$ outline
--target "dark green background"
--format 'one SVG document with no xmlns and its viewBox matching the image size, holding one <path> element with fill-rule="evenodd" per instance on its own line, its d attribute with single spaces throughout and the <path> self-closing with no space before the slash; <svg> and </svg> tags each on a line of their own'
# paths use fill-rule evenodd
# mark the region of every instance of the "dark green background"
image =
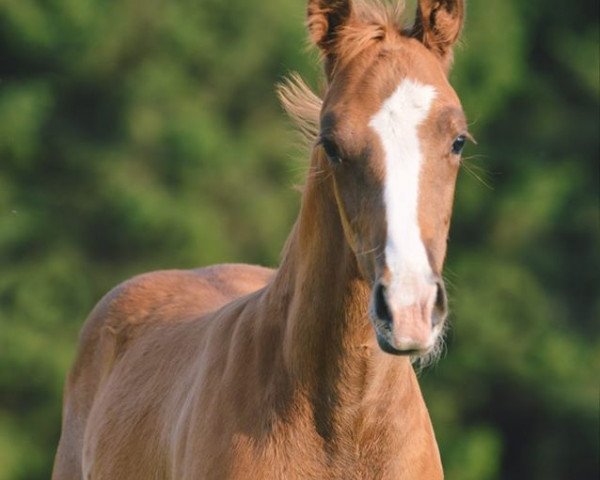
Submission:
<svg viewBox="0 0 600 480">
<path fill-rule="evenodd" d="M 274 265 L 298 209 L 298 195 L 291 186 L 301 181 L 308 162 L 275 98 L 272 87 L 288 71 L 297 70 L 318 86 L 316 53 L 306 53 L 303 0 L 39 0 L 0 0 L 0 480 L 48 479 L 58 437 L 63 379 L 73 357 L 78 330 L 94 303 L 114 284 L 138 272 L 173 267 L 186 268 L 226 261 L 241 261 Z M 599 266 L 598 165 L 599 143 L 599 33 L 597 0 L 470 0 L 465 34 L 457 52 L 453 79 L 480 145 L 468 147 L 459 183 L 447 267 L 453 313 L 446 356 L 421 377 L 440 445 L 449 480 L 598 479 Z"/>
</svg>

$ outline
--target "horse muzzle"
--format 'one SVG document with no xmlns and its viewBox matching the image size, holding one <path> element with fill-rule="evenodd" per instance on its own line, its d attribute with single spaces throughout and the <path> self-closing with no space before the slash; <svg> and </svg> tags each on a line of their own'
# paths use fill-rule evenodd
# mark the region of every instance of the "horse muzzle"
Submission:
<svg viewBox="0 0 600 480">
<path fill-rule="evenodd" d="M 420 284 L 414 282 L 410 285 L 404 283 L 401 288 L 391 286 L 381 279 L 374 284 L 370 312 L 372 322 L 376 332 L 377 340 L 382 350 L 388 353 L 398 355 L 423 355 L 430 351 L 435 345 L 438 337 L 442 331 L 444 322 L 447 316 L 447 297 L 443 282 L 439 277 L 433 281 Z"/>
</svg>

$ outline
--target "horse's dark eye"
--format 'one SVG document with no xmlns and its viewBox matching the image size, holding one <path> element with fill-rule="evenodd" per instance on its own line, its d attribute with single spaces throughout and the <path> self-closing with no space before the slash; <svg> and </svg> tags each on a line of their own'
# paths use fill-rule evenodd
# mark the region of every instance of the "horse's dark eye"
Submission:
<svg viewBox="0 0 600 480">
<path fill-rule="evenodd" d="M 466 136 L 464 135 L 459 135 L 455 140 L 452 146 L 452 153 L 456 155 L 462 154 L 461 153 L 465 145 L 466 140 Z"/>
<path fill-rule="evenodd" d="M 325 153 L 328 158 L 332 163 L 337 164 L 341 163 L 341 157 L 338 148 L 334 142 L 328 139 L 322 139 L 321 144 Z"/>
</svg>

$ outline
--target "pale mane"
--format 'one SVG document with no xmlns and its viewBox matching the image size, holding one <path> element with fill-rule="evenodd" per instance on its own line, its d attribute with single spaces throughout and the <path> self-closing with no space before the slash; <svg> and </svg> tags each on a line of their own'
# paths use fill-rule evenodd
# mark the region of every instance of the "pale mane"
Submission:
<svg viewBox="0 0 600 480">
<path fill-rule="evenodd" d="M 283 107 L 290 117 L 296 124 L 306 140 L 311 143 L 315 141 L 319 134 L 319 121 L 322 104 L 322 99 L 310 89 L 298 73 L 293 73 L 277 86 L 277 93 L 280 101 Z"/>
</svg>

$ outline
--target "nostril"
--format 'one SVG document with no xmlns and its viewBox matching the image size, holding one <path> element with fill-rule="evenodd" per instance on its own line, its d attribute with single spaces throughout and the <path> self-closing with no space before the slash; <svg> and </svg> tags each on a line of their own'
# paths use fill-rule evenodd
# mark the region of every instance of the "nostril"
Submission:
<svg viewBox="0 0 600 480">
<path fill-rule="evenodd" d="M 375 288 L 374 297 L 374 301 L 375 313 L 378 319 L 386 322 L 391 323 L 392 319 L 391 312 L 390 312 L 385 293 L 385 287 L 379 282 Z"/>
<path fill-rule="evenodd" d="M 442 322 L 445 318 L 447 314 L 448 309 L 447 302 L 447 297 L 446 292 L 444 286 L 442 282 L 437 282 L 436 285 L 437 289 L 436 296 L 432 318 L 433 327 Z"/>
</svg>

